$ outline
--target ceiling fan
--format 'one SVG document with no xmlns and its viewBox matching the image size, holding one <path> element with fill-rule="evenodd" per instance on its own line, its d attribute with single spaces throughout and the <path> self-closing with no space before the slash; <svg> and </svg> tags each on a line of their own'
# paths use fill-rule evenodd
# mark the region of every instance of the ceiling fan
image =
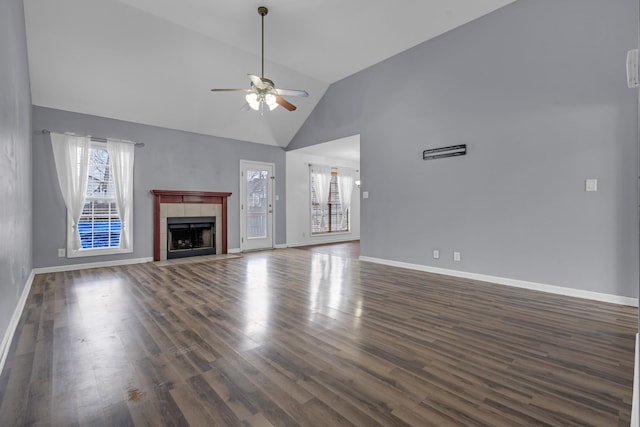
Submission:
<svg viewBox="0 0 640 427">
<path fill-rule="evenodd" d="M 264 77 L 264 18 L 268 11 L 267 7 L 260 6 L 257 11 L 262 18 L 262 73 L 260 77 L 256 75 L 248 74 L 252 84 L 249 89 L 210 89 L 214 92 L 223 92 L 234 91 L 246 93 L 245 98 L 246 102 L 242 110 L 248 110 L 250 109 L 264 111 L 265 105 L 270 110 L 277 108 L 278 104 L 289 111 L 294 111 L 297 107 L 282 97 L 287 96 L 307 97 L 308 93 L 304 90 L 284 89 L 280 89 L 276 88 L 273 81 Z"/>
</svg>

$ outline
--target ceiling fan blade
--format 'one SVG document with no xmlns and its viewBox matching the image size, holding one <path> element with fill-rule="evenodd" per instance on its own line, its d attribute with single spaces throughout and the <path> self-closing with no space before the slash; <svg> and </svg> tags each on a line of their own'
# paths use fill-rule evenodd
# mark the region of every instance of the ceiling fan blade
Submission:
<svg viewBox="0 0 640 427">
<path fill-rule="evenodd" d="M 276 96 L 276 102 L 284 108 L 288 110 L 288 111 L 292 111 L 296 110 L 297 107 L 286 100 L 280 96 Z"/>
<path fill-rule="evenodd" d="M 308 97 L 309 93 L 303 90 L 285 89 L 274 89 L 275 93 L 279 95 L 290 96 L 304 97 Z"/>
<path fill-rule="evenodd" d="M 267 88 L 267 86 L 262 80 L 260 77 L 255 75 L 249 74 L 248 76 L 255 87 L 259 89 L 263 89 Z"/>
<path fill-rule="evenodd" d="M 222 92 L 229 91 L 236 92 L 234 91 L 241 92 L 249 93 L 254 91 L 252 89 L 248 89 L 244 88 L 246 89 L 211 89 L 211 91 L 216 92 Z"/>
</svg>

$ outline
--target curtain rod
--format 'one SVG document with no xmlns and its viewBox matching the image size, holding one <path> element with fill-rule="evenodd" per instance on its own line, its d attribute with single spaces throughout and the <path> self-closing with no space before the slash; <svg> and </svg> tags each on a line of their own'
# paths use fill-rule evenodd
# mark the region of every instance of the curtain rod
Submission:
<svg viewBox="0 0 640 427">
<path fill-rule="evenodd" d="M 118 139 L 108 138 L 104 138 L 94 137 L 90 135 L 84 135 L 85 137 L 89 137 L 92 141 L 99 142 L 105 142 L 110 141 L 127 143 L 132 144 L 136 147 L 144 147 L 145 145 L 144 143 Z M 43 129 L 41 132 L 44 134 L 48 134 L 52 133 L 51 131 L 47 129 Z M 84 136 L 68 132 L 65 132 L 65 134 L 75 136 Z"/>
</svg>

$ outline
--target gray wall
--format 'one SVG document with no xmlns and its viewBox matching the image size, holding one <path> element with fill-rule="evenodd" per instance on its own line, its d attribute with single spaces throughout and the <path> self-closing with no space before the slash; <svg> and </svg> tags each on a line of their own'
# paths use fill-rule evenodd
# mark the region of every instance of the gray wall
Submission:
<svg viewBox="0 0 640 427">
<path fill-rule="evenodd" d="M 5 336 L 12 316 L 33 265 L 31 219 L 32 211 L 31 196 L 31 102 L 23 8 L 22 0 L 2 0 L 0 4 L 0 206 L 0 341 Z"/>
<path fill-rule="evenodd" d="M 298 148 L 354 134 L 361 134 L 361 191 L 369 191 L 370 198 L 362 201 L 361 255 L 367 256 L 623 296 L 638 297 L 637 148 L 637 91 L 626 88 L 625 53 L 638 45 L 638 2 L 626 0 L 521 0 L 332 85 L 286 150 Z M 466 143 L 468 156 L 423 162 L 420 155 L 424 149 Z M 598 178 L 598 192 L 585 192 L 585 178 Z M 452 262 L 453 250 L 462 252 L 462 262 Z M 431 258 L 433 248 L 442 251 L 439 261 Z"/>
<path fill-rule="evenodd" d="M 35 106 L 33 110 L 33 130 L 34 233 L 36 237 L 34 255 L 35 267 L 44 267 L 152 257 L 152 200 L 151 189 L 213 191 L 232 192 L 228 206 L 228 248 L 240 248 L 239 179 L 239 163 L 241 159 L 276 163 L 276 192 L 280 197 L 276 204 L 276 244 L 286 243 L 285 153 L 283 148 L 202 135 Z M 66 211 L 57 180 L 51 145 L 49 136 L 38 132 L 43 129 L 59 132 L 68 132 L 143 142 L 145 147 L 136 149 L 134 171 L 134 252 L 130 254 L 65 259 L 57 257 L 57 248 L 66 248 Z"/>
</svg>

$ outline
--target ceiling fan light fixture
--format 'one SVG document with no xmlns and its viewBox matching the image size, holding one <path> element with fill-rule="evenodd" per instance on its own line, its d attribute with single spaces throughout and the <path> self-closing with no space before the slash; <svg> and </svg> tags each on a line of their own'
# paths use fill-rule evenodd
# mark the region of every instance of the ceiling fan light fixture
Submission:
<svg viewBox="0 0 640 427">
<path fill-rule="evenodd" d="M 256 93 L 248 93 L 245 97 L 246 102 L 248 103 L 251 108 L 252 109 L 257 111 L 259 109 L 259 105 L 258 96 Z"/>
<path fill-rule="evenodd" d="M 277 107 L 276 96 L 270 93 L 269 93 L 265 95 L 265 101 L 270 107 L 275 105 Z M 272 107 L 271 109 L 273 109 Z"/>
</svg>

